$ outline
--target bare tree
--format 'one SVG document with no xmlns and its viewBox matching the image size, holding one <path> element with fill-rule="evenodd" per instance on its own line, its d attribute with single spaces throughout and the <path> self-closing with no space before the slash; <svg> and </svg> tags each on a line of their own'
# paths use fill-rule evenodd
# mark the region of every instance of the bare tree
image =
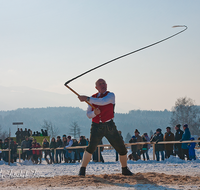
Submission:
<svg viewBox="0 0 200 190">
<path fill-rule="evenodd" d="M 182 98 L 178 98 L 176 102 L 175 101 L 175 105 L 172 109 L 172 114 L 170 123 L 172 126 L 173 127 L 178 124 L 179 124 L 183 125 L 187 123 L 189 127 L 192 134 L 200 135 L 200 111 L 198 107 L 198 106 L 195 105 L 195 101 L 189 98 L 185 97 Z"/>
<path fill-rule="evenodd" d="M 49 135 L 52 137 L 50 138 L 55 137 L 57 136 L 59 132 L 59 128 L 54 125 L 53 125 L 51 121 L 47 122 L 49 121 L 44 120 L 44 123 L 41 128 L 45 130 L 47 130 L 48 135 Z"/>
<path fill-rule="evenodd" d="M 70 130 L 69 134 L 73 136 L 75 139 L 79 137 L 80 137 L 81 131 L 80 127 L 78 126 L 77 122 L 72 122 L 72 124 L 70 126 Z"/>
</svg>

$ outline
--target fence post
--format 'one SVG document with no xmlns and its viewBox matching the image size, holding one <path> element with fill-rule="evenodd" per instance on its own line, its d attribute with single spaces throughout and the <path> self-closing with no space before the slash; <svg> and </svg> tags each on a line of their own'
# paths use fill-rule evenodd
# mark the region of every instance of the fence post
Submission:
<svg viewBox="0 0 200 190">
<path fill-rule="evenodd" d="M 98 162 L 100 162 L 100 147 L 98 146 L 97 145 L 98 149 Z"/>
<path fill-rule="evenodd" d="M 153 160 L 155 160 L 155 143 L 153 143 Z"/>
</svg>

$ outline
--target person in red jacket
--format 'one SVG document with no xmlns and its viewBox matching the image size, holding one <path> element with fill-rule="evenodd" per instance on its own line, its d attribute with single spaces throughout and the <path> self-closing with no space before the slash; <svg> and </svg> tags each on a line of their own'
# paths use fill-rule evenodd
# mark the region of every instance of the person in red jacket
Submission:
<svg viewBox="0 0 200 190">
<path fill-rule="evenodd" d="M 36 164 L 38 164 L 38 159 L 41 154 L 41 150 L 32 150 L 32 154 L 33 158 L 32 156 L 32 162 Z M 32 144 L 31 148 L 41 148 L 41 147 L 39 143 L 38 144 L 35 138 Z"/>
<path fill-rule="evenodd" d="M 118 132 L 118 131 L 114 122 L 113 121 L 114 115 L 115 97 L 114 93 L 107 91 L 107 85 L 105 80 L 103 79 L 98 79 L 95 84 L 96 84 L 96 88 L 98 92 L 90 97 L 82 95 L 83 96 L 78 96 L 78 97 L 81 102 L 86 101 L 90 102 L 95 107 L 94 111 L 91 106 L 88 106 L 87 113 L 88 118 L 92 119 L 92 122 L 90 138 L 90 142 L 84 153 L 82 161 L 82 165 L 80 169 L 79 175 L 81 176 L 85 176 L 85 173 L 86 167 L 90 160 L 92 155 L 96 149 L 97 146 L 101 139 L 105 136 L 111 144 L 119 154 L 120 156 L 120 160 L 122 167 L 122 174 L 125 175 L 132 175 L 132 173 L 127 167 L 127 150 L 124 144 L 123 140 Z"/>
</svg>

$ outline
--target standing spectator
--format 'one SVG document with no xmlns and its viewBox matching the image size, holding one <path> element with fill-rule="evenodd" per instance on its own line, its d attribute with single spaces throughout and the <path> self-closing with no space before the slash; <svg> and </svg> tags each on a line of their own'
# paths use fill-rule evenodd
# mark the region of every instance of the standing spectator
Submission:
<svg viewBox="0 0 200 190">
<path fill-rule="evenodd" d="M 15 141 L 14 141 L 12 137 L 10 140 L 10 145 L 11 155 L 10 153 L 11 157 L 11 163 L 12 163 L 16 162 L 17 158 L 17 145 Z"/>
<path fill-rule="evenodd" d="M 45 136 L 48 136 L 48 133 L 46 129 L 45 132 Z"/>
<path fill-rule="evenodd" d="M 67 141 L 66 135 L 63 135 L 62 141 L 63 143 L 63 147 L 67 146 L 68 142 Z M 61 149 L 61 155 L 63 161 L 65 159 L 65 155 L 66 151 L 64 148 L 62 151 Z"/>
<path fill-rule="evenodd" d="M 78 141 L 79 146 L 87 146 L 87 143 L 85 138 L 83 137 L 85 136 L 80 136 L 80 138 L 79 143 Z M 80 160 L 82 160 L 84 151 L 84 149 L 79 149 Z"/>
<path fill-rule="evenodd" d="M 137 160 L 136 161 L 138 160 L 137 151 L 137 145 L 131 145 L 131 149 L 133 158 L 133 160 Z M 129 143 L 136 143 L 137 141 L 135 137 L 136 136 L 132 136 L 132 137 L 129 141 Z"/>
<path fill-rule="evenodd" d="M 193 143 L 189 143 L 188 145 L 189 151 L 189 159 L 192 160 L 192 159 L 196 160 L 195 149 L 196 144 L 194 141 Z M 193 137 L 189 139 L 191 140 L 196 140 L 193 138 Z"/>
<path fill-rule="evenodd" d="M 161 160 L 160 159 L 159 153 L 160 155 L 161 153 L 161 159 L 164 160 L 164 144 L 156 144 L 155 146 L 155 150 L 157 161 Z M 163 140 L 163 133 L 162 135 L 161 130 L 159 127 L 156 131 L 156 133 L 153 137 L 150 142 L 156 142 L 156 143 L 164 141 Z"/>
<path fill-rule="evenodd" d="M 144 144 L 142 150 L 143 158 L 145 161 L 145 153 L 146 155 L 146 159 L 149 160 L 148 149 L 149 151 L 150 145 L 151 144 Z M 143 140 L 143 142 L 150 142 L 150 140 L 147 133 L 145 133 L 141 136 Z"/>
<path fill-rule="evenodd" d="M 50 150 L 45 150 L 44 153 L 45 153 L 44 157 L 47 163 L 47 164 L 51 164 L 52 162 L 52 158 L 50 152 Z M 50 147 L 49 143 L 46 138 L 43 139 L 42 148 L 49 148 Z M 50 158 L 50 163 L 48 158 L 47 158 L 48 154 Z"/>
<path fill-rule="evenodd" d="M 166 129 L 167 131 L 164 136 L 164 139 L 162 140 L 167 141 L 174 141 L 175 140 L 174 135 L 171 131 L 171 127 L 167 127 Z M 173 154 L 173 146 L 175 145 L 171 144 L 165 144 L 165 158 L 169 158 L 171 154 L 172 156 Z"/>
<path fill-rule="evenodd" d="M 20 129 L 21 131 L 20 130 L 21 138 L 21 143 L 24 139 L 25 141 L 25 134 L 22 128 Z"/>
<path fill-rule="evenodd" d="M 16 133 L 15 132 L 16 138 L 16 142 L 19 143 L 20 143 L 20 132 L 19 127 Z"/>
<path fill-rule="evenodd" d="M 3 154 L 3 160 L 6 162 L 8 162 L 9 156 L 9 152 L 8 151 L 4 151 Z M 8 138 L 4 139 L 3 148 L 4 149 L 8 149 L 9 147 L 9 142 L 7 141 L 9 141 Z"/>
<path fill-rule="evenodd" d="M 0 141 L 0 160 L 1 162 L 2 155 L 2 151 L 1 151 L 3 148 L 3 143 L 1 138 Z"/>
<path fill-rule="evenodd" d="M 32 132 L 29 128 L 28 131 L 28 137 L 32 136 Z"/>
<path fill-rule="evenodd" d="M 28 133 L 27 128 L 25 128 L 24 134 L 25 138 L 27 135 L 29 138 L 29 131 Z"/>
<path fill-rule="evenodd" d="M 180 141 L 186 141 L 190 140 L 191 136 L 189 129 L 187 124 L 183 125 L 183 128 L 184 132 L 182 136 L 182 140 Z M 186 160 L 185 159 L 185 154 L 187 158 L 188 161 L 189 159 L 189 151 L 188 144 L 186 143 L 182 143 L 182 147 L 183 155 L 182 159 Z"/>
<path fill-rule="evenodd" d="M 43 129 L 41 129 L 41 136 L 45 136 L 45 133 Z"/>
<path fill-rule="evenodd" d="M 79 151 L 78 150 L 80 149 L 71 149 L 72 151 L 71 155 L 72 161 L 73 164 L 74 162 L 75 164 L 76 160 L 80 160 L 79 155 Z M 72 147 L 78 146 L 78 141 L 76 139 L 72 139 L 73 142 Z"/>
<path fill-rule="evenodd" d="M 25 138 L 25 140 L 23 140 L 21 144 L 22 154 L 22 159 L 25 160 L 25 159 L 29 160 L 30 159 L 32 154 L 30 150 L 22 150 L 25 149 L 30 149 L 31 147 L 31 142 L 28 137 L 27 135 Z"/>
<path fill-rule="evenodd" d="M 36 164 L 38 164 L 38 159 L 41 153 L 40 154 L 40 150 L 32 150 L 32 156 L 33 154 L 32 158 L 32 162 Z M 30 148 L 41 148 L 40 144 L 36 142 L 38 141 L 35 139 L 34 140 L 32 143 L 32 147 Z"/>
<path fill-rule="evenodd" d="M 141 136 L 139 135 L 140 133 L 136 128 L 135 133 L 136 142 L 143 142 L 143 140 Z M 138 144 L 137 147 L 137 151 L 138 159 L 140 159 L 141 151 L 143 147 L 143 145 L 142 144 Z"/>
<path fill-rule="evenodd" d="M 60 163 L 61 163 L 61 153 L 61 149 L 57 149 L 56 152 L 56 163 Z M 63 145 L 61 138 L 60 140 L 60 136 L 57 136 L 56 147 L 56 148 L 60 148 L 64 146 Z M 59 159 L 60 161 L 58 162 L 58 156 L 59 154 Z"/>
<path fill-rule="evenodd" d="M 72 160 L 72 157 L 71 156 L 72 150 L 68 149 L 66 149 L 67 148 L 72 146 L 73 145 L 73 141 L 71 140 L 71 136 L 68 136 L 67 139 L 67 146 L 65 146 L 65 159 L 67 159 L 65 161 L 66 163 L 70 162 L 71 164 Z"/>
<path fill-rule="evenodd" d="M 183 131 L 180 129 L 181 125 L 179 124 L 178 123 L 175 127 L 176 132 L 175 135 L 175 141 L 180 141 L 182 139 Z M 177 156 L 181 159 L 183 159 L 183 155 L 181 146 L 183 145 L 181 143 L 177 143 L 174 145 L 175 149 L 175 155 L 179 155 Z"/>
<path fill-rule="evenodd" d="M 200 142 L 198 142 L 198 146 L 200 147 Z M 200 140 L 200 137 L 198 137 L 198 140 Z"/>
<path fill-rule="evenodd" d="M 55 158 L 54 151 L 57 147 L 56 142 L 54 136 L 51 140 L 50 146 L 51 150 L 52 162 L 55 163 Z"/>
</svg>

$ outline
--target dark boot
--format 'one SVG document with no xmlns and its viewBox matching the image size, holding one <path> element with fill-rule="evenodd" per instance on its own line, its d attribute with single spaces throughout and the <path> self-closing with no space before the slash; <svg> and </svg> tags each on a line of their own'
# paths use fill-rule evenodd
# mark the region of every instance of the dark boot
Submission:
<svg viewBox="0 0 200 190">
<path fill-rule="evenodd" d="M 68 159 L 66 157 L 65 159 L 65 163 L 68 163 Z"/>
<path fill-rule="evenodd" d="M 46 159 L 47 164 L 50 164 L 48 159 L 46 157 L 45 161 Z"/>
<path fill-rule="evenodd" d="M 133 175 L 133 173 L 127 168 L 129 167 L 122 167 L 122 174 L 125 175 Z"/>
<path fill-rule="evenodd" d="M 81 167 L 79 172 L 79 176 L 85 176 L 85 173 L 86 167 Z"/>
</svg>

